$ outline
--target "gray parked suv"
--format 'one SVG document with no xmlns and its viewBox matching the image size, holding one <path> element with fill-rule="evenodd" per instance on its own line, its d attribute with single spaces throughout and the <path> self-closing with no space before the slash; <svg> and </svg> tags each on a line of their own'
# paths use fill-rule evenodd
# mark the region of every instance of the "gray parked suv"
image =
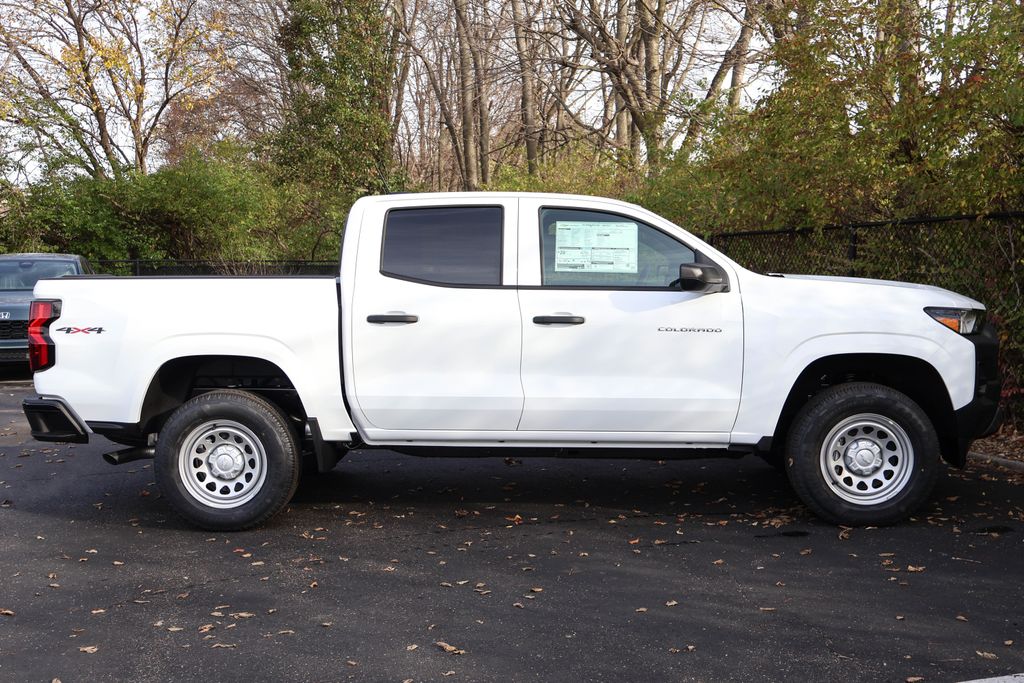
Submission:
<svg viewBox="0 0 1024 683">
<path fill-rule="evenodd" d="M 29 306 L 33 296 L 33 289 L 38 279 L 93 273 L 92 267 L 83 256 L 63 254 L 28 253 L 24 254 L 0 254 L 0 364 L 27 363 Z"/>
</svg>

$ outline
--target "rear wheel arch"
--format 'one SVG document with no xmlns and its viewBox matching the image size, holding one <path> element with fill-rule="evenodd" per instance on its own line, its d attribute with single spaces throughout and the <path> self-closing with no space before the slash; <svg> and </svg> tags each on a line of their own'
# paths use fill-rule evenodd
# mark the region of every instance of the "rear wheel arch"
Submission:
<svg viewBox="0 0 1024 683">
<path fill-rule="evenodd" d="M 277 364 L 262 358 L 247 356 L 213 355 L 194 355 L 171 359 L 163 363 L 155 372 L 148 386 L 142 403 L 138 426 L 142 436 L 159 431 L 173 411 L 195 396 L 221 389 L 238 389 L 258 395 L 276 406 L 293 421 L 305 422 L 307 415 L 297 391 L 290 378 Z"/>
<path fill-rule="evenodd" d="M 959 458 L 955 428 L 955 414 L 948 390 L 939 373 L 930 363 L 917 357 L 895 354 L 866 354 L 839 354 L 816 359 L 803 370 L 792 385 L 776 425 L 772 440 L 773 454 L 780 459 L 793 420 L 802 408 L 815 396 L 829 387 L 851 382 L 870 382 L 891 388 L 904 394 L 920 406 L 935 427 L 943 458 L 954 466 L 964 466 Z"/>
</svg>

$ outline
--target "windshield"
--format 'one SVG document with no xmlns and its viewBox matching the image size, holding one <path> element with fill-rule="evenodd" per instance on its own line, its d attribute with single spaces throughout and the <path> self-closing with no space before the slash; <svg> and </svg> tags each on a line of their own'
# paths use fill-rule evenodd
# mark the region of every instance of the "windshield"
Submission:
<svg viewBox="0 0 1024 683">
<path fill-rule="evenodd" d="M 17 260 L 0 260 L 0 290 L 32 290 L 39 279 L 60 277 L 66 275 L 78 274 L 75 262 L 59 260 L 35 260 L 31 259 Z"/>
</svg>

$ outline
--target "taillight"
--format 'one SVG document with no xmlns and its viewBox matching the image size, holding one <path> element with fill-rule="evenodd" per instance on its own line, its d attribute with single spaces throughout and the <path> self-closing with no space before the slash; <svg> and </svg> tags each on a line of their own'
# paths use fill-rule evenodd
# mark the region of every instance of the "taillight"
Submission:
<svg viewBox="0 0 1024 683">
<path fill-rule="evenodd" d="M 29 362 L 32 372 L 38 372 L 55 365 L 55 349 L 54 344 L 48 333 L 50 324 L 60 316 L 61 300 L 33 300 L 30 305 L 28 333 L 29 353 Z"/>
</svg>

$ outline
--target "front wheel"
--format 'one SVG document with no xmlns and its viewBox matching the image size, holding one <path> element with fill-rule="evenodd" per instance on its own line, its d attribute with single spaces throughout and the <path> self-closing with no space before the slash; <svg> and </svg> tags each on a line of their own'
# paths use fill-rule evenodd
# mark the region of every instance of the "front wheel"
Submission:
<svg viewBox="0 0 1024 683">
<path fill-rule="evenodd" d="M 927 501 L 940 473 L 939 445 L 934 426 L 921 408 L 906 395 L 883 385 L 857 382 L 830 387 L 811 399 L 794 420 L 788 436 L 785 463 L 787 474 L 798 496 L 819 516 L 834 523 L 858 526 L 891 524 L 906 518 Z"/>
<path fill-rule="evenodd" d="M 256 395 L 237 390 L 219 390 L 203 394 L 184 403 L 170 417 L 159 434 L 155 458 L 155 477 L 162 494 L 182 517 L 196 526 L 212 530 L 239 530 L 258 525 L 280 511 L 290 500 L 298 484 L 300 469 L 299 447 L 293 430 L 284 414 L 274 405 Z"/>
</svg>

